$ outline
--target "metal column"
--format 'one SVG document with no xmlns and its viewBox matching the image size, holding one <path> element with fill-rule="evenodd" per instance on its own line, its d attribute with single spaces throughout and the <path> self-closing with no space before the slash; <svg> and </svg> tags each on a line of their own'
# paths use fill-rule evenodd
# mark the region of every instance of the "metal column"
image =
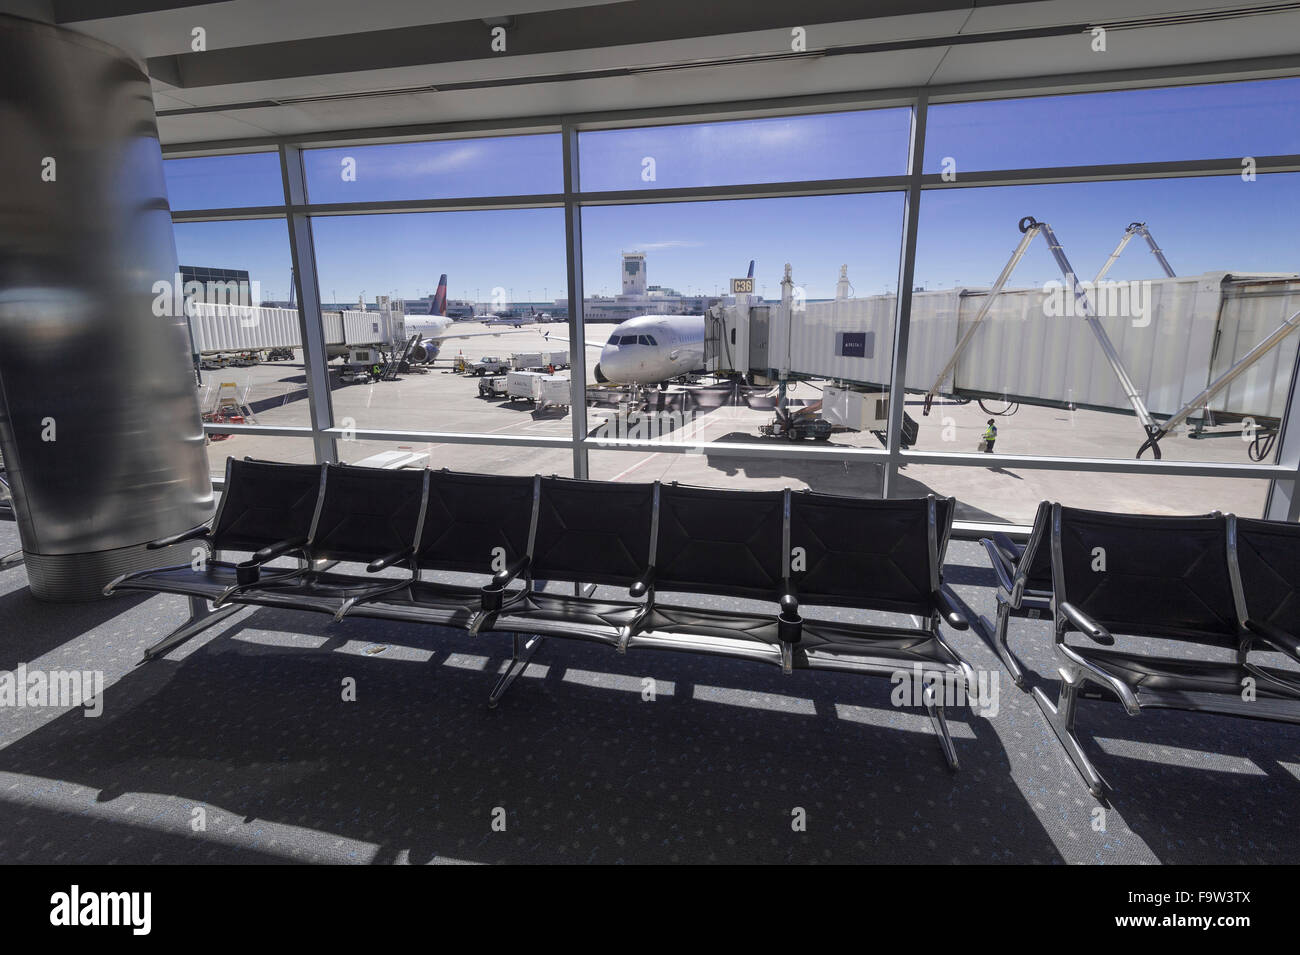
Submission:
<svg viewBox="0 0 1300 955">
<path fill-rule="evenodd" d="M 908 188 L 903 215 L 899 272 L 894 322 L 894 337 L 886 435 L 888 458 L 884 466 L 882 495 L 887 499 L 892 496 L 897 479 L 897 470 L 901 455 L 902 430 L 905 398 L 905 384 L 920 202 L 921 198 L 926 124 L 928 112 L 928 94 L 920 92 L 913 107 L 908 160 Z"/>
<path fill-rule="evenodd" d="M 576 127 L 566 123 L 562 128 L 565 210 L 565 229 L 567 260 L 568 328 L 570 342 L 571 418 L 573 444 L 573 478 L 585 480 L 588 476 L 588 457 L 585 442 L 587 434 L 585 323 L 584 318 L 584 296 L 582 251 L 581 208 L 576 196 L 580 186 L 579 151 L 579 135 Z"/>
<path fill-rule="evenodd" d="M 286 206 L 290 207 L 287 216 L 296 295 L 315 454 L 317 462 L 338 462 L 336 440 L 326 430 L 334 426 L 327 365 L 328 359 L 324 337 L 314 245 L 309 216 L 292 210 L 306 204 L 307 194 L 300 147 L 282 143 L 279 148 Z"/>
</svg>

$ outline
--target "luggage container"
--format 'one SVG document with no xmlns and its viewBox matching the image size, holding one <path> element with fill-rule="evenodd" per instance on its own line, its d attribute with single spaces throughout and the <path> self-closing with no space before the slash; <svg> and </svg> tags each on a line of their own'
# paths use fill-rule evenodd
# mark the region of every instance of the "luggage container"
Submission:
<svg viewBox="0 0 1300 955">
<path fill-rule="evenodd" d="M 519 398 L 530 401 L 540 408 L 551 406 L 568 406 L 570 402 L 570 382 L 567 378 L 529 371 L 515 371 L 506 376 L 506 394 L 511 402 Z"/>
<path fill-rule="evenodd" d="M 511 366 L 516 370 L 531 370 L 546 367 L 545 356 L 540 352 L 528 352 L 526 353 L 515 353 L 511 359 Z"/>
</svg>

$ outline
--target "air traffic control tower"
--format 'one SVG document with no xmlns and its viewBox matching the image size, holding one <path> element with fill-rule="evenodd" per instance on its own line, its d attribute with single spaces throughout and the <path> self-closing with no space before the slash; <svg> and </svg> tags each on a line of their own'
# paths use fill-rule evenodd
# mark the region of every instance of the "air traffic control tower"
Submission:
<svg viewBox="0 0 1300 955">
<path fill-rule="evenodd" d="M 634 252 L 622 252 L 622 294 L 629 295 L 644 296 L 647 292 L 646 269 L 646 253 Z"/>
</svg>

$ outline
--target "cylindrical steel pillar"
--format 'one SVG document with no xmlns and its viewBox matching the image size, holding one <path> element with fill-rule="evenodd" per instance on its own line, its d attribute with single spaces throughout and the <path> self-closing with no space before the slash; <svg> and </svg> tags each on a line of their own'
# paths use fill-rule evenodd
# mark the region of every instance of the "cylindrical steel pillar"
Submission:
<svg viewBox="0 0 1300 955">
<path fill-rule="evenodd" d="M 112 47 L 59 28 L 0 16 L 0 289 L 0 440 L 33 594 L 47 600 L 87 599 L 117 574 L 175 559 L 175 555 L 144 551 L 144 542 L 198 525 L 211 514 L 213 498 L 182 313 L 176 315 L 175 296 L 158 296 L 155 282 L 174 282 L 177 262 L 149 79 L 136 62 Z"/>
</svg>

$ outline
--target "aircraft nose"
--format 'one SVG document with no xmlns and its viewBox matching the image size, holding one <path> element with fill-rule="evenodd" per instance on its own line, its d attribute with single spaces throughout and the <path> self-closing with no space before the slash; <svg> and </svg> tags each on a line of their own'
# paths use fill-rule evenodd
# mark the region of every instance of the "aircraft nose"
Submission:
<svg viewBox="0 0 1300 955">
<path fill-rule="evenodd" d="M 605 378 L 612 382 L 622 382 L 625 369 L 626 363 L 624 356 L 619 354 L 619 350 L 616 346 L 608 345 L 602 349 L 599 362 L 599 366 Z"/>
</svg>

